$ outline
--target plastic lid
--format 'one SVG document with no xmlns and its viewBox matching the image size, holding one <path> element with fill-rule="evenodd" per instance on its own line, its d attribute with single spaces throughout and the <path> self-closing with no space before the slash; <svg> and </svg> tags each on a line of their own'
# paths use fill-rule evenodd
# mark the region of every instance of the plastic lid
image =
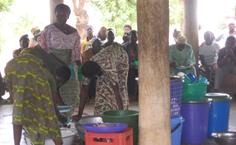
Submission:
<svg viewBox="0 0 236 145">
<path fill-rule="evenodd" d="M 188 104 L 196 104 L 207 103 L 211 101 L 212 100 L 210 100 L 206 98 L 198 100 L 192 100 L 184 101 L 181 103 Z"/>
<path fill-rule="evenodd" d="M 233 98 L 229 96 L 231 95 L 224 93 L 207 93 L 205 96 L 209 99 L 213 101 L 219 101 L 230 100 Z"/>
<path fill-rule="evenodd" d="M 179 76 L 175 75 L 176 76 L 170 76 L 170 80 L 181 80 L 183 79 Z"/>
</svg>

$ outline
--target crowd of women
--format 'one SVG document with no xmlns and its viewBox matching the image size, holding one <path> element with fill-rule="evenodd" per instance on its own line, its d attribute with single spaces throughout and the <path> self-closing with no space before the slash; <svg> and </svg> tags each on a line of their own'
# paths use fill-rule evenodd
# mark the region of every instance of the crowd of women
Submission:
<svg viewBox="0 0 236 145">
<path fill-rule="evenodd" d="M 117 110 L 128 109 L 129 103 L 129 99 L 128 94 L 136 95 L 138 94 L 131 91 L 134 89 L 128 89 L 127 84 L 133 85 L 137 76 L 137 64 L 133 62 L 138 60 L 137 33 L 130 25 L 124 25 L 123 45 L 114 41 L 115 35 L 112 29 L 104 27 L 101 28 L 97 36 L 93 36 L 93 29 L 90 25 L 87 29 L 87 35 L 85 39 L 81 41 L 80 35 L 76 29 L 66 23 L 69 17 L 71 10 L 66 4 L 58 4 L 55 9 L 56 22 L 45 27 L 43 32 L 36 28 L 31 30 L 34 37 L 31 41 L 26 34 L 20 38 L 20 48 L 13 52 L 13 58 L 7 64 L 5 68 L 5 77 L 1 81 L 2 90 L 7 90 L 13 102 L 13 125 L 15 145 L 20 145 L 21 136 L 23 131 L 28 134 L 33 145 L 44 145 L 46 137 L 52 139 L 56 145 L 62 145 L 62 140 L 60 130 L 60 124 L 65 124 L 68 118 L 59 113 L 58 106 L 63 105 L 73 106 L 73 112 L 77 112 L 73 118 L 76 122 L 81 118 L 84 110 L 84 106 L 90 97 L 95 97 L 94 114 L 99 115 L 108 110 Z"/>
<path fill-rule="evenodd" d="M 56 145 L 62 145 L 62 142 L 59 122 L 65 123 L 67 118 L 59 113 L 57 106 L 62 105 L 67 105 L 72 106 L 77 114 L 72 118 L 77 121 L 82 117 L 85 105 L 89 98 L 95 97 L 94 114 L 99 115 L 108 110 L 117 110 L 128 109 L 129 103 L 129 99 L 136 99 L 137 95 L 137 83 L 135 79 L 138 75 L 138 55 L 137 32 L 129 25 L 124 26 L 123 44 L 120 44 L 114 41 L 115 35 L 112 29 L 104 27 L 100 29 L 97 36 L 94 36 L 92 26 L 87 27 L 87 34 L 85 39 L 81 40 L 80 36 L 77 30 L 66 23 L 70 15 L 71 10 L 66 4 L 58 4 L 55 9 L 56 22 L 45 27 L 42 32 L 38 29 L 34 28 L 32 31 L 34 37 L 31 41 L 26 34 L 20 38 L 20 48 L 14 51 L 13 55 L 13 59 L 8 62 L 5 68 L 4 88 L 10 93 L 10 96 L 13 100 L 13 125 L 15 145 L 20 145 L 21 136 L 23 129 L 28 135 L 33 145 L 43 145 L 46 138 L 51 138 Z M 210 32 L 206 32 L 204 36 L 205 40 L 200 49 L 200 55 L 203 59 L 205 65 L 210 67 L 215 70 L 218 66 L 219 73 L 217 73 L 219 77 L 218 81 L 220 82 L 226 73 L 231 72 L 236 73 L 236 42 L 235 37 L 231 36 L 227 38 L 225 48 L 219 50 L 218 46 L 214 41 L 214 35 Z M 171 74 L 175 74 L 179 72 L 184 68 L 185 73 L 189 72 L 196 73 L 195 56 L 191 46 L 179 31 L 174 31 L 174 37 L 177 43 L 169 47 L 169 55 Z M 233 32 L 235 35 L 235 27 Z"/>
<path fill-rule="evenodd" d="M 236 76 L 236 25 L 234 20 L 228 24 L 229 31 L 225 34 L 215 39 L 214 33 L 210 31 L 204 32 L 204 42 L 200 45 L 199 50 L 199 54 L 198 58 L 200 63 L 196 63 L 195 53 L 192 48 L 191 44 L 187 43 L 186 38 L 182 35 L 180 31 L 175 30 L 173 35 L 175 39 L 176 44 L 170 46 L 169 50 L 169 54 L 170 70 L 172 75 L 176 75 L 180 72 L 196 74 L 199 73 L 205 76 L 209 79 L 212 91 L 221 91 L 221 88 L 224 83 L 224 79 L 228 76 L 231 75 Z M 225 39 L 225 46 L 221 49 L 218 43 L 221 39 Z M 200 69 L 204 69 L 203 71 Z M 204 72 L 203 74 L 200 73 Z"/>
</svg>

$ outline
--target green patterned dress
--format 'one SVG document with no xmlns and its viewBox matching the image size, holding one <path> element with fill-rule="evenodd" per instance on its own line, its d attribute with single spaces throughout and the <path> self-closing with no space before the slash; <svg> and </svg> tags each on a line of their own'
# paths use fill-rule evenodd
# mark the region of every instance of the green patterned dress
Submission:
<svg viewBox="0 0 236 145">
<path fill-rule="evenodd" d="M 57 117 L 55 111 L 52 96 L 56 88 L 55 81 L 53 77 L 49 71 L 43 67 L 43 63 L 41 60 L 30 54 L 24 54 L 16 58 L 15 58 L 8 62 L 5 68 L 5 75 L 7 89 L 9 90 L 10 94 L 14 101 L 13 106 L 13 124 L 22 125 L 24 129 L 28 134 L 31 141 L 34 145 L 45 145 L 45 138 L 57 139 L 61 138 L 60 130 Z"/>
</svg>

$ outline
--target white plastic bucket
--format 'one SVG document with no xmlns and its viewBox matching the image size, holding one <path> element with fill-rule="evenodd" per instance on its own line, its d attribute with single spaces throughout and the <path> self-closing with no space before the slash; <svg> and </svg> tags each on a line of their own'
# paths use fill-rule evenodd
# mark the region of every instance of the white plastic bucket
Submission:
<svg viewBox="0 0 236 145">
<path fill-rule="evenodd" d="M 75 129 L 61 128 L 61 133 L 63 141 L 63 145 L 72 145 L 74 140 L 75 134 L 77 133 Z M 45 141 L 45 145 L 55 145 L 52 139 L 46 139 Z M 30 140 L 27 135 L 28 134 L 24 134 L 26 144 L 28 145 L 32 145 L 31 141 Z"/>
</svg>

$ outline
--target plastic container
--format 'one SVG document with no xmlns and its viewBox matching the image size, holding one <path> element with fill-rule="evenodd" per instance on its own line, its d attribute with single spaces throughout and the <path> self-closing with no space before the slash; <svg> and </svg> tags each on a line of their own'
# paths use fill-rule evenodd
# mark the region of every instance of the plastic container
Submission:
<svg viewBox="0 0 236 145">
<path fill-rule="evenodd" d="M 215 141 L 217 143 L 220 145 L 236 145 L 236 132 L 225 132 L 223 133 L 214 133 L 213 132 L 212 137 Z"/>
<path fill-rule="evenodd" d="M 220 93 L 207 93 L 206 96 L 210 101 L 211 99 L 209 115 L 208 130 L 208 136 L 211 136 L 212 133 L 217 132 L 227 132 L 228 130 L 229 119 L 230 109 L 230 100 L 232 99 L 228 94 Z"/>
<path fill-rule="evenodd" d="M 195 82 L 197 79 L 195 75 L 191 73 L 189 73 L 185 76 L 191 81 L 189 82 Z"/>
<path fill-rule="evenodd" d="M 70 80 L 76 79 L 75 78 L 74 66 L 75 65 L 71 64 L 67 67 L 69 67 L 71 75 L 70 76 Z"/>
<path fill-rule="evenodd" d="M 171 78 L 170 83 L 170 104 L 171 118 L 178 117 L 180 116 L 181 105 L 182 95 L 183 86 L 182 79 L 178 78 Z"/>
<path fill-rule="evenodd" d="M 57 110 L 58 109 L 60 113 L 67 113 L 71 111 L 72 110 L 72 106 L 57 106 Z"/>
<path fill-rule="evenodd" d="M 87 130 L 85 131 L 100 133 L 110 133 L 121 132 L 128 128 L 128 125 L 125 123 L 93 123 L 89 124 L 86 124 L 82 126 Z"/>
<path fill-rule="evenodd" d="M 182 144 L 202 144 L 207 140 L 208 122 L 209 104 L 210 103 L 206 100 L 202 101 L 193 101 L 185 102 L 182 104 L 182 108 L 181 113 L 185 121 L 183 125 L 183 131 L 181 140 Z"/>
<path fill-rule="evenodd" d="M 171 145 L 181 145 L 181 139 L 182 129 L 184 121 L 184 118 L 182 117 L 175 117 L 177 118 L 172 118 L 171 121 Z"/>
<path fill-rule="evenodd" d="M 65 115 L 63 116 L 67 117 L 67 122 L 65 123 L 69 123 L 71 121 L 72 107 L 73 106 L 57 106 L 57 108 L 60 114 Z"/>
<path fill-rule="evenodd" d="M 76 128 L 78 132 L 80 139 L 84 140 L 85 129 L 83 127 L 84 124 L 93 123 L 103 123 L 103 121 L 101 117 L 99 116 L 85 116 L 87 117 L 82 117 L 76 125 Z"/>
<path fill-rule="evenodd" d="M 76 134 L 76 131 L 74 129 L 62 128 L 61 127 L 61 132 L 63 143 L 63 145 L 73 145 L 74 138 Z M 24 136 L 26 144 L 27 145 L 32 145 L 32 144 L 27 134 L 25 133 L 24 132 Z M 46 139 L 45 141 L 45 145 L 55 145 L 52 139 Z"/>
<path fill-rule="evenodd" d="M 78 68 L 78 80 L 81 81 L 82 81 L 84 77 L 82 73 L 82 66 L 81 64 Z"/>
<path fill-rule="evenodd" d="M 138 69 L 139 62 L 137 61 L 139 60 L 134 60 L 133 64 L 136 70 L 137 69 Z"/>
<path fill-rule="evenodd" d="M 122 123 L 127 123 L 129 127 L 133 128 L 133 139 L 134 145 L 138 145 L 138 113 L 137 111 L 129 110 L 118 110 L 116 111 L 108 111 L 103 113 L 102 117 L 104 122 Z"/>
<path fill-rule="evenodd" d="M 85 145 L 133 145 L 133 129 L 131 128 L 129 128 L 124 131 L 119 133 L 102 133 L 86 132 L 85 135 Z"/>
<path fill-rule="evenodd" d="M 181 100 L 186 101 L 200 101 L 204 99 L 205 99 L 205 95 L 207 92 L 207 85 L 206 83 L 196 82 L 194 83 L 184 83 L 183 88 L 183 99 Z"/>
</svg>

